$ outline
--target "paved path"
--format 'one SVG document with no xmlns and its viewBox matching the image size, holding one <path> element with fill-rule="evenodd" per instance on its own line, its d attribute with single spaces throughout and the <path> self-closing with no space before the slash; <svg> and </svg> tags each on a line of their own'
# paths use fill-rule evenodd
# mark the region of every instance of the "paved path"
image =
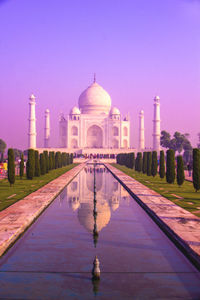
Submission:
<svg viewBox="0 0 200 300">
<path fill-rule="evenodd" d="M 163 197 L 159 194 L 145 186 L 126 174 L 112 166 L 108 164 L 105 164 L 108 169 L 112 172 L 114 176 L 118 178 L 119 180 L 136 199 L 138 202 L 149 214 L 163 230 L 190 259 L 200 268 L 200 219 L 189 212 L 178 206 L 169 200 Z"/>
<path fill-rule="evenodd" d="M 80 164 L 54 180 L 50 182 L 41 188 L 25 197 L 25 198 L 15 203 L 9 207 L 4 210 L 0 212 L 0 256 L 4 253 L 9 246 L 26 230 L 39 215 L 55 198 L 70 181 L 78 174 L 85 164 Z"/>
</svg>

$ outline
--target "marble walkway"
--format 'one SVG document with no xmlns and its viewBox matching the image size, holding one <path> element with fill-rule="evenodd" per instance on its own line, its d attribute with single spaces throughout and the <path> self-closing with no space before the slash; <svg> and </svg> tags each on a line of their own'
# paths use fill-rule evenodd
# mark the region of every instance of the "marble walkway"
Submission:
<svg viewBox="0 0 200 300">
<path fill-rule="evenodd" d="M 178 206 L 169 200 L 152 190 L 137 181 L 109 164 L 104 164 L 111 172 L 122 184 L 128 191 L 146 211 L 162 229 L 175 243 L 188 258 L 200 269 L 200 219 L 189 212 Z"/>
<path fill-rule="evenodd" d="M 78 174 L 85 164 L 84 163 L 77 166 L 55 179 L 39 189 L 25 197 L 24 199 L 20 200 L 4 210 L 0 212 L 0 257 L 15 241 L 33 222 L 42 212 L 55 198 L 70 181 Z"/>
</svg>

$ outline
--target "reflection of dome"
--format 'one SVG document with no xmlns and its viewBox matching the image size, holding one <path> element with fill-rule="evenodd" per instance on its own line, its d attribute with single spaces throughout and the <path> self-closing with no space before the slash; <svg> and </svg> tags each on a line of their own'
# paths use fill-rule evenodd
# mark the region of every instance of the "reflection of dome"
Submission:
<svg viewBox="0 0 200 300">
<path fill-rule="evenodd" d="M 92 233 L 94 228 L 94 220 L 93 211 L 94 207 L 93 203 L 81 203 L 81 204 L 78 210 L 78 218 L 81 225 L 85 227 L 86 230 Z M 97 203 L 96 207 L 97 209 L 97 219 L 96 217 L 97 231 L 99 232 L 108 224 L 110 220 L 111 214 L 109 206 L 107 202 L 106 202 L 102 204 Z"/>
<path fill-rule="evenodd" d="M 114 107 L 113 107 L 110 112 L 110 115 L 120 115 L 120 112 L 118 108 Z"/>
<path fill-rule="evenodd" d="M 78 107 L 77 108 L 76 106 L 72 108 L 70 112 L 71 115 L 77 115 L 81 113 Z"/>
<path fill-rule="evenodd" d="M 111 106 L 111 99 L 109 95 L 100 85 L 95 82 L 90 86 L 80 95 L 79 100 L 79 107 L 81 111 L 81 113 L 88 114 L 103 114 L 101 113 L 107 114 L 109 113 Z"/>
</svg>

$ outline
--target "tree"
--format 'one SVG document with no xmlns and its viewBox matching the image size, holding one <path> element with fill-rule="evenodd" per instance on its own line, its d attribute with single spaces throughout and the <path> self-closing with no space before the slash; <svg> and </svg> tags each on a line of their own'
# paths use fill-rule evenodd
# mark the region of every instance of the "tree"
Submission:
<svg viewBox="0 0 200 300">
<path fill-rule="evenodd" d="M 46 160 L 43 152 L 42 154 L 41 152 L 40 157 L 40 165 L 41 175 L 47 174 L 46 173 Z"/>
<path fill-rule="evenodd" d="M 24 156 L 22 152 L 21 154 L 20 168 L 20 178 L 21 180 L 24 175 Z"/>
<path fill-rule="evenodd" d="M 67 165 L 71 164 L 70 163 L 69 153 L 67 153 Z"/>
<path fill-rule="evenodd" d="M 160 152 L 159 168 L 159 174 L 161 179 L 163 179 L 165 176 L 165 157 L 164 152 L 162 149 Z"/>
<path fill-rule="evenodd" d="M 70 164 L 73 164 L 73 153 L 71 153 L 70 156 Z"/>
<path fill-rule="evenodd" d="M 173 149 L 169 149 L 168 151 L 167 149 L 167 154 L 166 171 L 166 181 L 171 184 L 172 183 L 174 183 L 175 179 L 175 151 Z"/>
<path fill-rule="evenodd" d="M 15 182 L 15 163 L 14 152 L 12 148 L 9 148 L 8 151 L 8 180 L 10 184 L 11 187 Z"/>
<path fill-rule="evenodd" d="M 46 173 L 50 172 L 49 171 L 49 162 L 48 151 L 44 150 L 46 151 L 43 151 L 46 162 L 45 161 L 46 167 Z"/>
<path fill-rule="evenodd" d="M 152 161 L 151 170 L 151 174 L 154 178 L 157 174 L 158 163 L 157 160 L 157 153 L 158 152 L 154 151 L 152 153 Z"/>
<path fill-rule="evenodd" d="M 184 168 L 183 159 L 181 155 L 177 156 L 177 183 L 180 187 L 184 182 L 185 178 L 184 172 Z"/>
<path fill-rule="evenodd" d="M 150 176 L 151 176 L 151 169 L 152 159 L 152 155 L 150 151 L 148 152 L 147 153 L 147 175 Z"/>
<path fill-rule="evenodd" d="M 36 177 L 40 177 L 41 173 L 40 168 L 39 153 L 36 149 L 35 151 L 35 175 Z"/>
<path fill-rule="evenodd" d="M 0 150 L 1 158 L 1 162 L 3 162 L 3 158 L 6 147 L 7 146 L 5 142 L 1 139 L 0 140 Z"/>
<path fill-rule="evenodd" d="M 147 152 L 143 152 L 143 162 L 142 167 L 143 165 L 142 170 L 143 174 L 146 174 L 147 172 Z"/>
<path fill-rule="evenodd" d="M 200 188 L 200 150 L 196 148 L 194 149 L 193 150 L 193 175 L 192 173 L 193 177 L 193 185 L 195 189 L 196 193 Z"/>
<path fill-rule="evenodd" d="M 133 152 L 129 154 L 130 156 L 130 168 L 133 169 L 135 165 L 135 153 Z"/>
<path fill-rule="evenodd" d="M 26 173 L 27 179 L 28 179 L 32 180 L 35 174 L 35 151 L 33 149 L 29 149 L 28 152 L 28 158 L 26 166 Z"/>
<path fill-rule="evenodd" d="M 138 167 L 137 168 L 138 170 L 136 171 L 141 172 L 142 170 L 142 154 L 140 151 L 137 156 L 138 156 L 138 163 L 137 161 Z"/>
<path fill-rule="evenodd" d="M 183 148 L 184 150 L 183 157 L 185 164 L 187 164 L 191 162 L 192 161 L 192 157 L 193 149 L 189 140 L 188 140 L 184 142 Z"/>
<path fill-rule="evenodd" d="M 49 170 L 52 170 L 53 168 L 53 153 L 51 150 L 49 153 Z"/>
<path fill-rule="evenodd" d="M 13 150 L 13 152 L 14 150 L 15 160 L 20 157 L 21 157 L 21 155 L 23 151 L 19 149 L 14 148 Z"/>
<path fill-rule="evenodd" d="M 169 148 L 170 146 L 171 136 L 168 132 L 163 130 L 162 132 L 161 130 L 161 135 L 160 142 L 161 146 L 165 148 Z"/>
</svg>

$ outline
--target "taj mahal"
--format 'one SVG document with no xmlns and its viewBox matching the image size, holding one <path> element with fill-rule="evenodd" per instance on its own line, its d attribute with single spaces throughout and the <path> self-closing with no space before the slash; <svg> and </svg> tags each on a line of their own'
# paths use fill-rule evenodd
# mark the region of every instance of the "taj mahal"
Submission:
<svg viewBox="0 0 200 300">
<path fill-rule="evenodd" d="M 38 149 L 39 151 L 50 150 L 72 152 L 78 154 L 116 154 L 122 152 L 127 152 L 146 151 L 145 142 L 144 115 L 144 110 L 140 111 L 139 116 L 139 139 L 137 149 L 130 146 L 130 122 L 129 115 L 122 117 L 120 110 L 112 105 L 111 97 L 105 89 L 96 82 L 95 76 L 92 84 L 82 92 L 78 100 L 78 106 L 74 106 L 66 117 L 62 113 L 59 117 L 59 144 L 57 147 L 50 144 L 50 110 L 46 108 L 45 115 L 44 138 L 44 148 L 38 148 L 36 144 L 36 129 L 35 96 L 32 94 L 29 99 L 29 120 L 28 143 L 28 148 Z M 160 99 L 157 95 L 154 99 L 153 135 L 153 146 L 151 149 L 159 151 L 160 149 Z"/>
</svg>

